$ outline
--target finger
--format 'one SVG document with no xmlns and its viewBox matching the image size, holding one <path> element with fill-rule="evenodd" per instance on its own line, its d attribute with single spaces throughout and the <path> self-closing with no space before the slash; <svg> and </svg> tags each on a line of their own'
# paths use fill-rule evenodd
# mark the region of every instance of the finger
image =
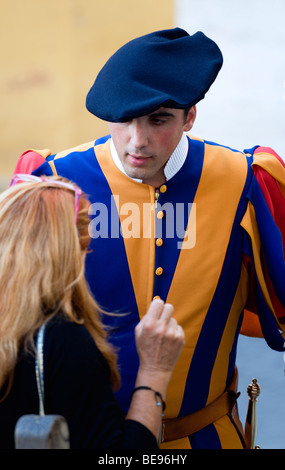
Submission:
<svg viewBox="0 0 285 470">
<path fill-rule="evenodd" d="M 155 319 L 160 318 L 164 308 L 164 304 L 163 300 L 159 299 L 154 299 L 151 303 L 149 308 L 147 312 L 147 315 L 150 317 L 157 318 Z"/>
<path fill-rule="evenodd" d="M 180 326 L 182 325 L 177 324 L 176 329 L 176 336 L 181 339 L 182 344 L 184 345 L 185 343 L 185 333 L 182 327 Z"/>
<path fill-rule="evenodd" d="M 176 319 L 172 318 L 170 318 L 170 320 L 165 325 L 165 334 L 171 338 L 178 340 L 180 342 L 181 340 L 184 345 L 185 338 L 185 334 L 183 328 L 178 324 Z"/>
<path fill-rule="evenodd" d="M 164 304 L 164 306 L 160 316 L 160 319 L 166 321 L 164 322 L 169 322 L 172 318 L 174 313 L 174 309 L 173 305 L 166 303 L 168 304 Z"/>
</svg>

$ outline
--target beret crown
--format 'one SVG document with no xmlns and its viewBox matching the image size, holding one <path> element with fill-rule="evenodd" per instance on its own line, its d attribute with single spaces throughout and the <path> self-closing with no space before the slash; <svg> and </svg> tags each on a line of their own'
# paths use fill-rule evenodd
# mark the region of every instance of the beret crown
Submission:
<svg viewBox="0 0 285 470">
<path fill-rule="evenodd" d="M 214 81 L 223 63 L 222 54 L 216 43 L 200 32 L 190 35 L 180 27 L 168 30 L 162 30 L 139 37 L 127 43 L 111 56 L 99 73 L 86 98 L 86 106 L 89 111 L 101 119 L 112 122 L 123 122 L 149 113 L 162 106 L 178 108 L 187 108 L 192 106 L 202 99 Z"/>
</svg>

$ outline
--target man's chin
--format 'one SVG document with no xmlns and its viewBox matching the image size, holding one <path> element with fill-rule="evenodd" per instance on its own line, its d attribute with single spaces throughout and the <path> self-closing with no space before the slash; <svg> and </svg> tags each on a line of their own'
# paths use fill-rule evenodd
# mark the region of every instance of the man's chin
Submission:
<svg viewBox="0 0 285 470">
<path fill-rule="evenodd" d="M 125 170 L 127 175 L 129 178 L 142 181 L 144 177 L 144 176 L 143 172 L 133 171 Z"/>
</svg>

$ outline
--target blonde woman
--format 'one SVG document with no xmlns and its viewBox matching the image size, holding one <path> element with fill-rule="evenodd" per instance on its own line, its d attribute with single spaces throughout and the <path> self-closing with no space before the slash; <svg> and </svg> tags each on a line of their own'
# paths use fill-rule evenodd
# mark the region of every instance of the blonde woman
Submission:
<svg viewBox="0 0 285 470">
<path fill-rule="evenodd" d="M 0 447 L 6 449 L 14 447 L 14 428 L 19 417 L 25 414 L 38 413 L 39 406 L 36 383 L 34 354 L 37 332 L 42 323 L 47 322 L 44 347 L 45 393 L 45 410 L 47 414 L 59 414 L 65 417 L 69 426 L 71 448 L 156 448 L 161 422 L 162 407 L 171 375 L 184 343 L 184 332 L 172 317 L 173 307 L 158 300 L 153 301 L 144 317 L 136 328 L 136 339 L 140 365 L 130 408 L 126 420 L 112 392 L 120 387 L 120 378 L 116 363 L 116 354 L 108 342 L 99 317 L 98 306 L 89 292 L 84 273 L 85 255 L 89 244 L 88 227 L 89 222 L 88 213 L 89 202 L 80 189 L 62 178 L 42 178 L 25 175 L 15 175 L 11 187 L 0 195 L 0 420 Z"/>
</svg>

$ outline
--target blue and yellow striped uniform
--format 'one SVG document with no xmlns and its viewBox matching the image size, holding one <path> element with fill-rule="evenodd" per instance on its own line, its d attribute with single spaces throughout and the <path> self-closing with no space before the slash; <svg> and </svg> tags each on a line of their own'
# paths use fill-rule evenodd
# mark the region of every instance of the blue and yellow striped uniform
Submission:
<svg viewBox="0 0 285 470">
<path fill-rule="evenodd" d="M 138 363 L 134 337 L 134 327 L 146 311 L 152 299 L 157 296 L 174 305 L 176 319 L 185 329 L 186 343 L 174 371 L 167 395 L 165 417 L 170 418 L 187 415 L 207 405 L 224 392 L 234 372 L 238 336 L 243 321 L 250 327 L 256 321 L 270 347 L 280 351 L 284 349 L 282 319 L 285 315 L 285 293 L 284 240 L 281 233 L 283 228 L 276 221 L 284 209 L 285 168 L 280 159 L 258 147 L 248 151 L 241 152 L 189 136 L 189 151 L 185 163 L 175 176 L 158 189 L 130 179 L 118 170 L 110 155 L 110 138 L 106 137 L 60 154 L 48 155 L 45 162 L 33 174 L 59 174 L 77 183 L 90 196 L 92 216 L 90 229 L 94 236 L 86 263 L 87 279 L 98 303 L 106 310 L 122 314 L 103 319 L 112 327 L 111 340 L 119 349 L 119 362 L 122 378 L 122 387 L 117 396 L 126 411 L 135 380 Z M 242 448 L 240 438 L 228 416 L 224 417 L 189 437 L 163 444 L 163 448 Z M 261 177 L 265 172 L 270 179 L 269 186 L 273 184 L 281 204 L 269 203 L 270 196 L 265 194 L 268 187 Z M 169 237 L 167 223 L 170 219 L 178 224 Z M 136 227 L 130 227 L 135 219 Z"/>
</svg>

